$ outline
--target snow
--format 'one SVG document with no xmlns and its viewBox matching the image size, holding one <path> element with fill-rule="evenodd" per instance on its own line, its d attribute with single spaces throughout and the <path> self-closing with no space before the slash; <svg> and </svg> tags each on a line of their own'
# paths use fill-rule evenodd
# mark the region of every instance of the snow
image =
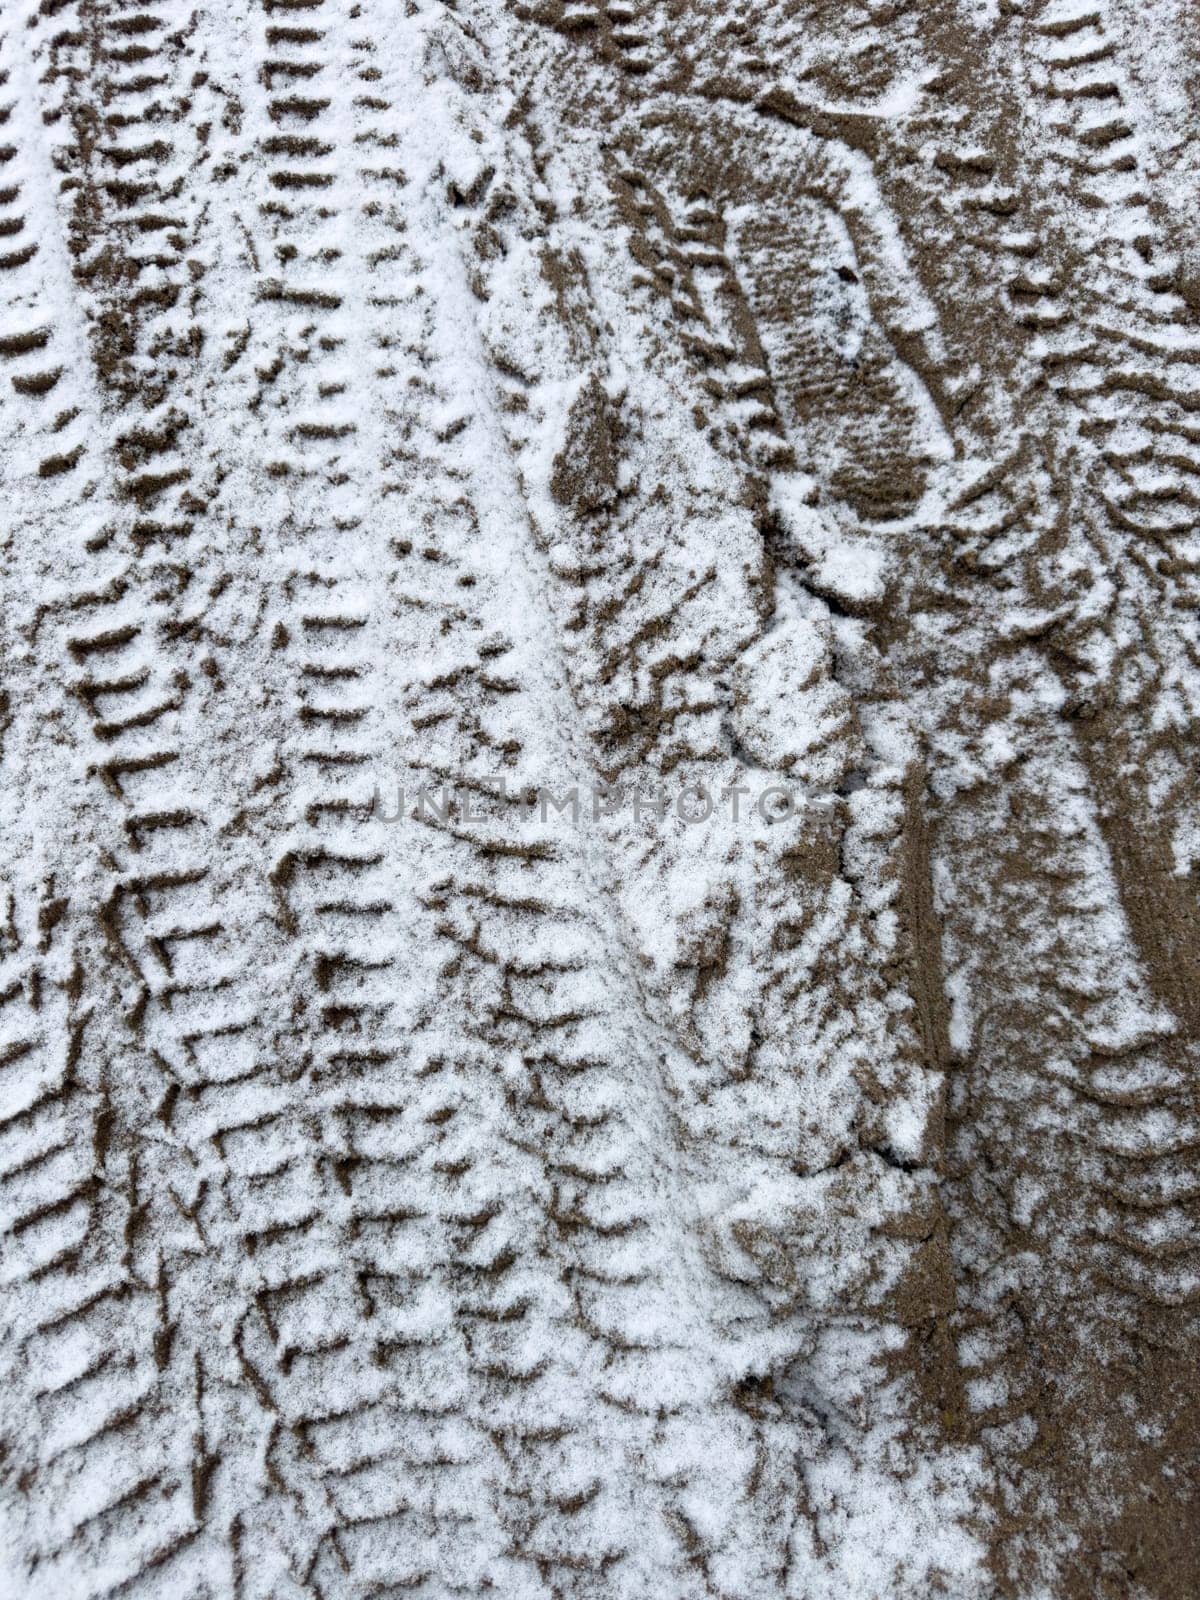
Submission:
<svg viewBox="0 0 1200 1600">
<path fill-rule="evenodd" d="M 1118 1279 L 1169 1307 L 1196 1291 L 1186 1223 L 1191 956 L 1177 936 L 1200 848 L 1189 741 L 1200 696 L 1189 540 L 1196 349 L 1180 262 L 1145 195 L 1190 193 L 1184 69 L 1156 71 L 1183 11 L 1158 0 L 1144 40 L 1125 0 L 1081 31 L 1057 28 L 1092 8 L 958 7 L 984 99 L 976 107 L 937 37 L 901 8 L 796 20 L 771 7 L 389 5 L 190 8 L 158 0 L 137 17 L 22 2 L 0 50 L 12 115 L 0 210 L 37 252 L 0 273 L 0 477 L 5 491 L 0 926 L 0 1196 L 6 1233 L 0 1415 L 11 1456 L 0 1504 L 11 1594 L 419 1594 L 975 1597 L 997 1552 L 994 1510 L 1039 1428 L 1022 1384 L 1058 1305 L 1079 1305 L 1080 1356 L 1054 1383 L 1092 1383 L 1088 1339 L 1111 1352 Z M 1095 1544 L 1091 1526 L 1046 1533 L 1044 1483 L 1030 1468 L 1028 1596 L 1054 1593 L 1066 1547 Z M 1114 1198 L 1145 1184 L 1172 1206 L 1116 1227 Z M 812 126 L 765 111 L 767 90 L 785 82 Z M 991 106 L 1023 107 L 1011 160 Z M 935 1400 L 926 1352 L 959 1352 Z M 1118 63 L 1071 64 L 1086 44 L 1112 39 Z M 1134 132 L 1105 145 L 1117 98 Z M 1088 1448 L 1121 1466 L 1104 1421 Z"/>
</svg>

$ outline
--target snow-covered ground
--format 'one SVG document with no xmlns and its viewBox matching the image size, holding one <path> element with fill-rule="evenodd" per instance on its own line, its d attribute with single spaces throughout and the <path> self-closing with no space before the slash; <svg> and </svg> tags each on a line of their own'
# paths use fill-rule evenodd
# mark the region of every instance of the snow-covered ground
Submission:
<svg viewBox="0 0 1200 1600">
<path fill-rule="evenodd" d="M 1200 859 L 1200 262 L 1195 243 L 1198 46 L 1180 0 L 843 0 L 146 0 L 10 0 L 0 16 L 0 1222 L 0 1596 L 823 1600 L 1189 1596 L 1198 1591 Z"/>
</svg>

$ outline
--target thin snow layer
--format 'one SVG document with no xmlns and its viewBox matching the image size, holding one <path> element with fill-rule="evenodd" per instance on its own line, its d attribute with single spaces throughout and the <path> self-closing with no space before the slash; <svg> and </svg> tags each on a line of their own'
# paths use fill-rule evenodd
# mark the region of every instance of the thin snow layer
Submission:
<svg viewBox="0 0 1200 1600">
<path fill-rule="evenodd" d="M 1127 162 L 1097 172 L 1094 202 L 1063 198 L 1047 233 L 1077 232 L 1102 264 L 1084 338 L 971 110 L 937 102 L 949 71 L 909 22 L 866 5 L 850 34 L 783 7 L 618 5 L 282 0 L 195 9 L 181 0 L 16 0 L 0 37 L 0 469 L 6 517 L 0 622 L 0 1107 L 2 1595 L 670 1597 L 972 1597 L 989 1592 L 1007 1540 L 1028 1595 L 1050 1593 L 1073 1528 L 1028 1554 L 1013 1531 L 1055 1508 L 1055 1483 L 1014 1490 L 1043 1419 L 1022 1385 L 1042 1324 L 1094 1266 L 1114 1327 L 1130 1294 L 1183 1305 L 1200 1283 L 1189 1248 L 1187 1008 L 1113 841 L 1114 813 L 1157 826 L 1171 894 L 1186 893 L 1200 822 L 1177 742 L 1197 714 L 1196 617 L 1150 589 L 1193 566 L 1179 475 L 1200 472 L 1187 298 L 1164 280 Z M 1086 92 L 1061 124 L 1036 121 L 1080 20 L 1058 7 L 994 73 L 1001 101 L 1030 109 L 1029 143 L 1162 161 L 1186 109 L 1183 73 L 1162 81 L 1142 131 L 1110 129 Z M 970 349 L 940 249 L 1008 252 L 991 317 L 1033 317 L 1011 380 Z M 909 170 L 971 188 L 910 217 Z M 993 8 L 962 6 L 963 27 L 990 41 Z M 1167 570 L 1127 551 L 1177 538 Z"/>
</svg>

